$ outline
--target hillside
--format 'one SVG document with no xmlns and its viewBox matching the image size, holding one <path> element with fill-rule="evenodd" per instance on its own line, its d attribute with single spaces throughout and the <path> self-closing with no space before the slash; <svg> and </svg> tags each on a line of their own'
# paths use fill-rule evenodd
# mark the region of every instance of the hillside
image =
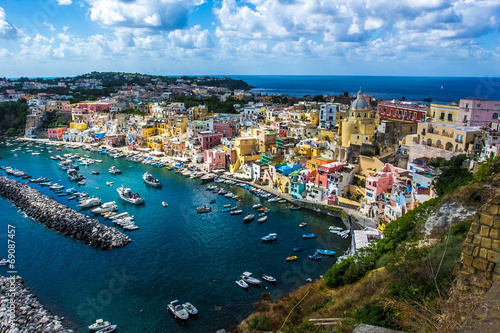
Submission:
<svg viewBox="0 0 500 333">
<path fill-rule="evenodd" d="M 269 294 L 262 294 L 262 300 L 254 305 L 256 312 L 238 326 L 231 328 L 231 332 L 279 331 L 284 332 L 352 332 L 356 325 L 362 323 L 411 332 L 458 332 L 480 303 L 483 296 L 500 277 L 498 260 L 500 244 L 499 236 L 500 224 L 500 157 L 482 164 L 475 176 L 466 172 L 458 173 L 451 183 L 447 177 L 459 163 L 461 158 L 443 162 L 441 183 L 437 184 L 443 191 L 443 196 L 430 200 L 390 224 L 385 231 L 385 237 L 367 249 L 333 266 L 325 274 L 323 280 L 303 286 L 293 293 L 272 301 Z M 324 322 L 308 320 L 329 318 Z M 473 214 L 455 214 L 463 210 Z"/>
<path fill-rule="evenodd" d="M 16 136 L 16 135 L 20 136 L 24 135 L 25 124 L 28 111 L 28 107 L 25 100 L 21 100 L 16 102 L 0 102 L 0 135 Z"/>
</svg>

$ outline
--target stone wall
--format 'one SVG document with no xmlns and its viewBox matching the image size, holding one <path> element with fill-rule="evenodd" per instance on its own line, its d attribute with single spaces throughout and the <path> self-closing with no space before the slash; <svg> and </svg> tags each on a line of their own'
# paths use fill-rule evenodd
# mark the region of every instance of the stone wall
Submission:
<svg viewBox="0 0 500 333">
<path fill-rule="evenodd" d="M 410 147 L 409 156 L 409 161 L 412 161 L 417 158 L 424 156 L 431 158 L 436 157 L 442 157 L 447 159 L 451 159 L 454 155 L 455 156 L 463 153 L 454 153 L 446 150 L 428 146 L 415 143 L 412 143 Z"/>
<path fill-rule="evenodd" d="M 484 292 L 488 290 L 494 282 L 500 279 L 500 269 L 499 265 L 500 251 L 500 239 L 499 235 L 500 229 L 500 196 L 497 196 L 481 207 L 475 216 L 471 228 L 463 246 L 463 250 L 459 266 L 462 283 L 476 288 Z"/>
</svg>

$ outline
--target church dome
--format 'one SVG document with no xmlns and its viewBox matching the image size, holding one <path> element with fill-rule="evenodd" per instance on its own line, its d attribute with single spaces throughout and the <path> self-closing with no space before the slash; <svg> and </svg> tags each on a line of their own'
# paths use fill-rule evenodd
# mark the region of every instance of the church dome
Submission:
<svg viewBox="0 0 500 333">
<path fill-rule="evenodd" d="M 357 97 L 352 103 L 350 109 L 353 111 L 365 111 L 370 109 L 370 107 L 368 103 L 367 103 L 365 99 L 363 99 L 363 94 L 361 90 L 360 90 L 357 95 Z"/>
</svg>

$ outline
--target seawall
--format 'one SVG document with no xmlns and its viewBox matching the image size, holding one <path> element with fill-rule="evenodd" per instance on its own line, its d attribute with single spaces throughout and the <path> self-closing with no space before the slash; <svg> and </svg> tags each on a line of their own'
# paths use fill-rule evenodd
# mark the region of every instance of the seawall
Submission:
<svg viewBox="0 0 500 333">
<path fill-rule="evenodd" d="M 68 207 L 63 205 L 30 186 L 4 176 L 0 176 L 0 195 L 9 200 L 17 207 L 29 217 L 51 229 L 58 232 L 67 237 L 69 237 L 96 248 L 105 249 L 119 248 L 124 246 L 130 242 L 130 238 L 114 228 L 106 226 L 98 221 L 80 213 Z"/>
</svg>

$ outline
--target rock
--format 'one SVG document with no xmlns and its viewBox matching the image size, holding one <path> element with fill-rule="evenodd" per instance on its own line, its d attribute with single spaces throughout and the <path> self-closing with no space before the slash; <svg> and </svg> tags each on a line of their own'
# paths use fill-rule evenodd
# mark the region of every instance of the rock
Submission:
<svg viewBox="0 0 500 333">
<path fill-rule="evenodd" d="M 450 224 L 467 220 L 473 217 L 477 210 L 475 207 L 467 207 L 455 202 L 448 202 L 443 204 L 430 215 L 426 221 L 424 226 L 422 232 L 429 236 L 432 232 L 442 230 L 448 227 Z"/>
</svg>

